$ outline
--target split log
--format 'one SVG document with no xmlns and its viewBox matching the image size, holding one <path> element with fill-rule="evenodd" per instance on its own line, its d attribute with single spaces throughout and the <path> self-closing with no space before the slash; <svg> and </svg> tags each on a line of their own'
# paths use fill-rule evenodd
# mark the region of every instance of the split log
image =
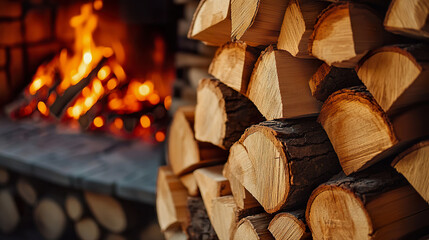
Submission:
<svg viewBox="0 0 429 240">
<path fill-rule="evenodd" d="M 329 3 L 321 1 L 301 0 L 290 0 L 285 13 L 277 45 L 278 49 L 285 50 L 289 52 L 292 56 L 302 58 L 313 58 L 308 51 L 310 37 L 313 32 L 317 17 L 328 5 Z"/>
<path fill-rule="evenodd" d="M 254 0 L 250 1 L 246 0 L 231 0 L 231 23 L 232 27 L 231 38 L 234 40 L 240 40 L 245 42 L 251 46 L 256 46 L 273 44 L 277 43 L 282 23 L 282 21 L 287 5 L 287 1 L 277 0 Z"/>
<path fill-rule="evenodd" d="M 179 228 L 187 221 L 187 190 L 182 184 L 169 167 L 165 166 L 159 168 L 157 182 L 157 188 L 156 205 L 158 220 L 161 230 L 164 232 L 170 229 L 174 229 Z"/>
<path fill-rule="evenodd" d="M 429 24 L 427 20 L 429 13 L 429 3 L 424 0 L 392 0 L 384 21 L 385 29 L 394 33 L 412 37 L 429 39 Z"/>
<path fill-rule="evenodd" d="M 197 141 L 194 136 L 194 127 L 195 107 L 189 107 L 182 107 L 177 110 L 174 116 L 170 129 L 168 139 L 168 160 L 174 173 L 179 176 L 191 172 L 195 169 L 216 164 L 225 161 L 227 156 L 227 152 L 209 143 Z"/>
<path fill-rule="evenodd" d="M 211 218 L 212 207 L 213 199 L 219 197 L 229 195 L 231 194 L 231 190 L 230 185 L 228 181 L 222 174 L 223 165 L 219 165 L 211 167 L 198 169 L 194 171 L 194 175 L 201 193 L 208 215 Z"/>
<path fill-rule="evenodd" d="M 8 184 L 10 180 L 10 176 L 9 171 L 3 168 L 0 168 L 0 185 L 4 185 L 3 186 Z"/>
<path fill-rule="evenodd" d="M 425 140 L 418 143 L 407 149 L 396 157 L 392 164 L 392 165 L 398 172 L 402 174 L 420 195 L 429 203 L 429 181 L 428 172 L 429 164 L 428 160 L 429 154 L 429 140 Z"/>
<path fill-rule="evenodd" d="M 65 232 L 67 227 L 67 219 L 62 206 L 62 201 L 55 196 L 53 197 L 43 197 L 37 204 L 34 210 L 34 220 L 38 230 L 42 235 L 46 239 L 61 239 Z"/>
<path fill-rule="evenodd" d="M 225 44 L 218 49 L 210 65 L 208 72 L 228 86 L 237 91 L 243 94 L 246 94 L 251 74 L 253 70 L 254 65 L 257 59 L 259 54 L 259 50 L 255 48 L 249 47 L 246 43 L 238 41 L 239 42 L 230 42 Z"/>
<path fill-rule="evenodd" d="M 343 172 L 333 179 L 314 190 L 308 202 L 306 213 L 306 219 L 314 239 L 401 239 L 411 233 L 421 230 L 428 232 L 429 220 L 429 207 L 411 186 L 407 185 L 404 178 L 385 165 L 371 171 L 360 172 L 346 177 Z"/>
<path fill-rule="evenodd" d="M 211 221 L 219 239 L 222 240 L 227 240 L 231 239 L 233 231 L 238 223 L 241 219 L 247 216 L 256 214 L 261 212 L 259 208 L 241 209 L 238 208 L 235 203 L 233 198 L 230 194 L 229 196 L 218 197 L 213 199 L 212 206 L 212 214 Z"/>
<path fill-rule="evenodd" d="M 246 190 L 242 184 L 236 178 L 232 173 L 235 169 L 230 168 L 228 163 L 226 163 L 224 167 L 223 174 L 228 180 L 230 184 L 232 194 L 234 198 L 234 200 L 238 208 L 243 209 L 259 207 L 261 207 L 261 206 L 257 200 L 252 196 L 250 192 Z M 234 151 L 233 153 L 232 151 L 230 156 L 232 158 L 242 159 L 247 156 L 231 156 L 231 155 L 238 154 L 247 154 L 246 152 L 242 151 Z"/>
<path fill-rule="evenodd" d="M 349 2 L 343 2 L 338 4 L 333 4 L 329 7 L 320 15 L 316 24 L 314 27 L 314 31 L 310 38 L 309 51 L 312 55 L 326 62 L 327 64 L 339 67 L 346 67 L 351 68 L 355 67 L 359 60 L 370 50 L 382 46 L 384 41 L 384 32 L 381 19 L 368 6 Z"/>
<path fill-rule="evenodd" d="M 24 202 L 30 206 L 35 206 L 36 203 L 38 198 L 38 193 L 36 189 L 30 181 L 22 177 L 18 179 L 16 183 L 16 188 L 18 195 L 22 198 Z"/>
<path fill-rule="evenodd" d="M 83 197 L 78 194 L 68 194 L 65 199 L 65 210 L 68 217 L 75 222 L 80 220 L 84 215 L 86 211 Z"/>
<path fill-rule="evenodd" d="M 84 197 L 87 204 L 89 210 L 100 225 L 108 230 L 113 233 L 120 233 L 134 226 L 136 217 L 135 215 L 135 211 L 128 206 L 124 204 L 124 205 L 116 199 L 110 196 L 89 192 L 84 192 Z"/>
<path fill-rule="evenodd" d="M 238 240 L 246 239 L 253 240 L 274 240 L 273 235 L 269 232 L 268 227 L 270 222 L 272 218 L 271 215 L 264 213 L 246 217 L 240 220 L 233 233 L 231 239 Z"/>
<path fill-rule="evenodd" d="M 90 218 L 83 218 L 75 223 L 75 231 L 80 240 L 96 240 L 100 239 L 101 235 L 101 231 L 97 223 L 94 219 Z"/>
<path fill-rule="evenodd" d="M 273 213 L 281 209 L 291 209 L 305 204 L 312 190 L 318 185 L 327 180 L 340 171 L 338 160 L 326 133 L 313 116 L 308 118 L 267 121 L 253 126 L 246 130 L 241 139 L 230 149 L 230 156 L 228 160 L 229 168 L 233 169 L 231 173 L 258 201 L 267 213 Z"/>
<path fill-rule="evenodd" d="M 263 121 L 264 119 L 252 102 L 244 96 L 215 79 L 203 79 L 200 84 L 197 91 L 197 104 L 195 114 L 195 138 L 200 141 L 209 142 L 224 149 L 229 149 L 235 141 L 237 141 L 246 128 L 252 125 Z"/>
<path fill-rule="evenodd" d="M 338 91 L 331 95 L 325 102 L 320 113 L 318 121 L 322 124 L 337 154 L 343 170 L 347 175 L 354 172 L 364 169 L 374 163 L 373 158 L 385 150 L 393 146 L 398 141 L 393 131 L 392 125 L 384 112 L 371 95 L 371 94 L 362 87 L 357 87 Z"/>
<path fill-rule="evenodd" d="M 187 204 L 189 212 L 190 219 L 189 224 L 186 228 L 186 232 L 190 239 L 204 239 L 217 240 L 218 238 L 209 219 L 203 200 L 199 197 L 188 197 Z"/>
<path fill-rule="evenodd" d="M 166 240 L 188 240 L 188 237 L 185 232 L 184 232 L 180 230 L 169 230 L 164 232 L 164 236 Z"/>
<path fill-rule="evenodd" d="M 249 83 L 247 94 L 249 98 L 257 107 L 262 114 L 269 120 L 280 118 L 291 118 L 318 114 L 320 110 L 321 105 L 317 100 L 312 97 L 308 83 L 311 76 L 315 73 L 321 62 L 317 60 L 295 58 L 285 51 L 281 50 L 276 50 L 273 46 L 269 46 L 260 56 L 256 64 Z"/>
<path fill-rule="evenodd" d="M 189 173 L 179 178 L 181 182 L 185 187 L 187 189 L 189 197 L 190 196 L 194 196 L 194 197 L 199 195 L 199 191 L 197 183 L 193 173 Z"/>
<path fill-rule="evenodd" d="M 13 191 L 7 188 L 0 190 L 0 228 L 1 232 L 6 233 L 10 233 L 14 231 L 18 226 L 21 221 L 21 217 L 19 213 L 18 207 L 15 200 L 13 193 Z"/>
<path fill-rule="evenodd" d="M 229 41 L 230 40 L 231 26 L 230 0 L 201 0 L 194 14 L 190 28 L 188 34 L 188 38 L 200 40 L 209 45 L 219 46 Z"/>
<path fill-rule="evenodd" d="M 312 239 L 311 234 L 308 229 L 305 220 L 305 210 L 297 210 L 295 211 L 278 213 L 272 220 L 269 225 L 268 230 L 271 232 L 275 239 L 294 240 L 307 240 Z"/>
<path fill-rule="evenodd" d="M 369 53 L 360 63 L 357 70 L 358 75 L 361 80 L 374 97 L 377 102 L 382 108 L 386 112 L 390 115 L 402 108 L 405 108 L 415 103 L 429 100 L 429 57 L 427 53 L 429 52 L 429 46 L 420 44 L 414 45 L 402 45 L 386 46 L 375 50 Z"/>
<path fill-rule="evenodd" d="M 350 87 L 363 85 L 359 79 L 355 70 L 356 69 L 344 68 L 339 68 L 323 63 L 319 68 L 315 74 L 310 78 L 309 84 L 313 97 L 322 102 L 323 102 L 333 93 L 339 90 Z"/>
</svg>

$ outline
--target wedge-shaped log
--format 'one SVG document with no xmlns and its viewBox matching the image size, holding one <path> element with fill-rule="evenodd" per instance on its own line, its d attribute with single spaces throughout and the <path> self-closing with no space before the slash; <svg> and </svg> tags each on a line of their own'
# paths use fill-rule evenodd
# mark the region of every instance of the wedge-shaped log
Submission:
<svg viewBox="0 0 429 240">
<path fill-rule="evenodd" d="M 236 170 L 230 168 L 228 163 L 226 163 L 224 167 L 223 174 L 228 180 L 229 180 L 231 189 L 236 205 L 241 209 L 258 207 L 262 207 L 261 206 L 257 200 L 252 196 L 236 178 L 232 172 Z M 235 152 L 231 154 L 248 154 L 244 151 L 233 151 Z M 248 156 L 229 156 L 234 158 L 241 159 Z"/>
<path fill-rule="evenodd" d="M 165 166 L 159 168 L 158 174 L 157 185 L 157 190 L 156 205 L 158 220 L 161 230 L 164 231 L 172 230 L 181 228 L 187 219 L 187 190 L 182 184 L 169 167 Z"/>
<path fill-rule="evenodd" d="M 189 173 L 179 177 L 179 178 L 182 183 L 188 191 L 188 195 L 190 196 L 194 196 L 195 197 L 199 195 L 199 191 L 197 183 L 193 173 Z"/>
<path fill-rule="evenodd" d="M 200 40 L 204 42 L 209 45 L 219 46 L 229 41 L 230 40 L 231 26 L 230 0 L 201 0 L 194 14 L 188 34 L 188 38 Z"/>
<path fill-rule="evenodd" d="M 241 219 L 247 216 L 256 214 L 260 212 L 260 208 L 240 209 L 237 207 L 232 196 L 230 195 L 226 196 L 220 197 L 213 199 L 213 205 L 211 221 L 214 228 L 220 240 L 231 240 L 233 232 L 235 228 Z"/>
<path fill-rule="evenodd" d="M 392 0 L 384 21 L 385 29 L 394 33 L 412 37 L 429 39 L 429 24 L 427 20 L 429 13 L 429 3 L 425 0 Z"/>
<path fill-rule="evenodd" d="M 268 227 L 271 220 L 272 216 L 266 213 L 261 213 L 255 215 L 246 217 L 240 220 L 233 233 L 231 239 L 236 240 L 248 239 L 249 240 L 274 240 L 273 235 L 269 232 Z"/>
<path fill-rule="evenodd" d="M 231 173 L 258 201 L 267 213 L 273 213 L 283 208 L 288 209 L 305 204 L 312 190 L 321 183 L 327 180 L 340 171 L 338 160 L 326 134 L 314 117 L 298 119 L 267 121 L 249 128 L 240 139 L 230 150 L 230 155 L 228 162 Z"/>
<path fill-rule="evenodd" d="M 362 83 L 359 79 L 355 70 L 348 68 L 339 68 L 323 63 L 319 68 L 315 74 L 310 78 L 309 84 L 313 97 L 322 102 L 323 102 L 333 93 L 344 88 L 362 85 Z"/>
<path fill-rule="evenodd" d="M 228 86 L 237 91 L 243 94 L 246 94 L 251 74 L 255 63 L 259 55 L 260 50 L 249 46 L 243 42 L 238 41 L 236 42 L 230 42 L 225 44 L 218 49 L 210 65 L 208 72 Z"/>
<path fill-rule="evenodd" d="M 168 139 L 168 160 L 174 173 L 179 176 L 189 173 L 198 168 L 211 165 L 225 161 L 227 157 L 227 152 L 209 143 L 197 141 L 194 136 L 194 130 L 195 107 L 191 106 L 186 107 L 182 107 L 177 110 L 174 116 L 170 129 Z"/>
<path fill-rule="evenodd" d="M 214 79 L 203 79 L 200 83 L 197 92 L 197 104 L 195 114 L 195 138 L 200 141 L 209 142 L 224 149 L 229 149 L 235 141 L 237 141 L 246 128 L 252 125 L 260 122 L 264 120 L 261 114 L 250 100 L 241 94 L 227 86 L 218 80 Z"/>
<path fill-rule="evenodd" d="M 420 44 L 414 45 L 406 45 L 386 46 L 375 50 L 369 53 L 361 62 L 357 70 L 358 75 L 361 80 L 374 97 L 383 110 L 390 115 L 401 108 L 407 107 L 414 103 L 429 100 L 429 57 L 427 53 L 429 52 L 429 46 Z"/>
<path fill-rule="evenodd" d="M 429 160 L 429 140 L 424 140 L 414 145 L 398 155 L 392 163 L 392 165 L 397 171 L 403 175 L 414 188 L 428 203 L 429 201 Z"/>
<path fill-rule="evenodd" d="M 289 52 L 293 56 L 303 58 L 314 58 L 308 53 L 308 48 L 310 37 L 313 32 L 317 17 L 329 4 L 329 3 L 321 1 L 303 0 L 290 0 L 285 13 L 277 45 L 278 49 L 285 50 Z"/>
<path fill-rule="evenodd" d="M 347 67 L 351 68 L 356 66 L 358 62 L 368 51 L 383 45 L 385 31 L 383 29 L 382 21 L 370 8 L 365 5 L 347 2 L 336 4 L 332 4 L 320 15 L 310 39 L 309 50 L 312 55 L 324 61 L 330 65 L 341 67 Z"/>
<path fill-rule="evenodd" d="M 301 59 L 295 58 L 285 51 L 281 50 L 276 50 L 273 46 L 269 46 L 260 56 L 256 64 L 252 74 L 247 94 L 249 98 L 257 107 L 262 114 L 269 120 L 280 118 L 291 118 L 312 115 L 316 115 L 319 113 L 321 104 L 315 99 L 311 95 L 310 89 L 308 85 L 309 80 L 321 64 L 319 60 Z"/>
<path fill-rule="evenodd" d="M 345 177 L 343 173 L 331 181 L 323 184 L 314 190 L 309 200 L 306 211 L 306 219 L 314 239 L 408 239 L 418 239 L 423 234 L 428 232 L 429 220 L 429 206 L 410 185 L 406 185 L 406 180 L 387 166 L 383 166 L 384 169 L 375 169 L 378 171 L 361 172 Z"/>
<path fill-rule="evenodd" d="M 283 212 L 279 213 L 273 218 L 268 227 L 268 230 L 271 232 L 275 239 L 294 240 L 304 240 L 311 239 L 311 234 L 308 229 L 305 220 L 305 210 L 303 209 L 301 210 L 297 210 L 289 212 Z"/>
<path fill-rule="evenodd" d="M 362 87 L 357 87 L 338 91 L 331 95 L 325 102 L 323 106 L 318 119 L 325 130 L 337 154 L 344 172 L 348 174 L 361 170 L 372 164 L 371 160 L 377 155 L 396 144 L 397 140 L 391 123 L 387 116 L 368 91 Z"/>
<path fill-rule="evenodd" d="M 232 26 L 231 37 L 234 40 L 240 40 L 245 42 L 251 46 L 268 45 L 277 43 L 282 23 L 283 18 L 287 5 L 287 1 L 277 0 L 231 0 L 231 22 Z"/>
<path fill-rule="evenodd" d="M 199 188 L 207 210 L 208 215 L 211 219 L 212 213 L 212 203 L 213 199 L 219 197 L 229 195 L 231 194 L 231 190 L 230 185 L 228 181 L 222 174 L 223 165 L 216 166 L 203 168 L 197 170 L 193 173 L 197 182 Z"/>
</svg>

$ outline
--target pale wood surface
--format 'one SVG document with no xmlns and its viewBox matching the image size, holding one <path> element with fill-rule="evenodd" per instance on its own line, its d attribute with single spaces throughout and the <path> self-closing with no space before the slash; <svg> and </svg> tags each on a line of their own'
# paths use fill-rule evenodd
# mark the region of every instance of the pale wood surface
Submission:
<svg viewBox="0 0 429 240">
<path fill-rule="evenodd" d="M 33 206 L 35 205 L 38 199 L 38 193 L 36 189 L 30 182 L 30 181 L 22 177 L 18 179 L 16 183 L 16 188 L 17 192 L 19 195 L 28 205 Z"/>
<path fill-rule="evenodd" d="M 231 25 L 232 23 L 231 38 L 234 40 L 240 40 L 245 42 L 251 46 L 268 45 L 277 43 L 278 38 L 280 31 L 283 18 L 288 1 L 276 0 L 231 0 Z"/>
<path fill-rule="evenodd" d="M 238 240 L 244 239 L 253 240 L 273 240 L 275 239 L 269 231 L 268 228 L 270 222 L 272 218 L 272 216 L 266 213 L 263 213 L 255 215 L 246 217 L 240 220 L 234 231 L 231 239 Z"/>
<path fill-rule="evenodd" d="M 429 38 L 429 32 L 428 28 L 429 26 L 427 20 L 429 12 L 429 3 L 425 0 L 392 0 L 388 11 L 384 20 L 384 25 L 387 30 L 397 34 L 413 37 L 420 38 Z"/>
<path fill-rule="evenodd" d="M 190 28 L 188 33 L 188 37 L 194 39 L 200 40 L 210 45 L 214 45 L 218 46 L 230 41 L 231 25 L 230 0 L 202 0 L 199 4 L 197 9 L 194 14 Z"/>
<path fill-rule="evenodd" d="M 231 194 L 231 190 L 230 185 L 227 179 L 222 175 L 223 165 L 216 166 L 198 169 L 194 171 L 194 175 L 201 193 L 202 199 L 203 197 L 205 207 L 206 207 L 209 218 L 212 218 L 212 203 L 213 199 L 219 197 L 229 195 Z"/>
<path fill-rule="evenodd" d="M 347 177 L 342 173 L 330 181 L 318 187 L 313 193 L 307 205 L 306 218 L 313 235 L 313 239 L 398 239 L 416 231 L 427 229 L 428 223 L 425 219 L 429 213 L 429 207 L 411 187 L 406 185 L 406 181 L 398 174 L 383 164 L 368 171 L 360 172 Z"/>
<path fill-rule="evenodd" d="M 45 197 L 39 201 L 34 209 L 34 220 L 39 231 L 46 239 L 52 240 L 61 238 L 67 226 L 67 219 L 61 204 L 55 198 Z"/>
<path fill-rule="evenodd" d="M 0 190 L 0 230 L 4 233 L 10 233 L 14 231 L 18 226 L 19 222 L 20 224 L 21 219 L 17 205 L 12 192 L 10 189 L 5 188 Z"/>
<path fill-rule="evenodd" d="M 333 93 L 344 88 L 362 85 L 362 83 L 359 79 L 355 70 L 356 69 L 343 68 L 339 68 L 323 63 L 318 69 L 316 73 L 310 78 L 309 84 L 313 97 L 323 102 Z"/>
<path fill-rule="evenodd" d="M 312 55 L 326 62 L 327 64 L 339 67 L 347 67 L 351 68 L 355 67 L 359 60 L 370 50 L 382 45 L 384 40 L 384 33 L 381 19 L 367 6 L 360 4 L 344 2 L 343 3 L 333 4 L 328 7 L 319 17 L 310 39 L 309 50 Z"/>
<path fill-rule="evenodd" d="M 84 202 L 83 198 L 79 195 L 75 194 L 67 194 L 65 198 L 65 202 L 64 205 L 67 216 L 72 220 L 76 222 L 82 218 L 85 212 Z"/>
<path fill-rule="evenodd" d="M 84 218 L 75 223 L 75 229 L 76 233 L 81 240 L 95 240 L 100 239 L 101 233 L 100 229 L 98 225 L 94 219 L 90 218 Z"/>
<path fill-rule="evenodd" d="M 205 79 L 201 81 L 197 91 L 197 104 L 195 114 L 195 138 L 200 141 L 209 142 L 224 149 L 229 149 L 235 141 L 237 141 L 246 128 L 252 125 L 263 121 L 264 119 L 252 102 L 244 96 L 224 84 L 216 79 Z"/>
<path fill-rule="evenodd" d="M 157 187 L 157 193 L 156 206 L 158 218 L 158 221 L 162 231 L 166 231 L 170 229 L 179 228 L 183 225 L 187 218 L 187 190 L 176 176 L 175 176 L 170 167 L 164 166 L 159 168 L 158 174 Z"/>
<path fill-rule="evenodd" d="M 271 221 L 268 227 L 269 231 L 271 232 L 275 239 L 292 240 L 306 240 L 311 239 L 311 234 L 308 229 L 305 220 L 305 209 L 300 209 L 302 210 L 298 210 L 287 212 L 283 212 L 276 214 L 274 218 Z"/>
<path fill-rule="evenodd" d="M 282 25 L 277 45 L 278 49 L 285 50 L 289 52 L 293 56 L 303 58 L 313 58 L 308 51 L 308 46 L 310 37 L 313 32 L 317 17 L 328 5 L 328 3 L 322 1 L 300 0 L 290 0 L 284 16 Z"/>
<path fill-rule="evenodd" d="M 241 138 L 231 149 L 228 161 L 230 172 L 258 201 L 268 213 L 273 213 L 283 208 L 290 208 L 304 205 L 312 190 L 319 184 L 327 180 L 340 170 L 338 160 L 325 132 L 313 116 L 309 118 L 277 120 L 263 122 L 248 129 Z"/>
<path fill-rule="evenodd" d="M 187 188 L 189 197 L 190 196 L 197 196 L 199 195 L 199 191 L 197 183 L 195 178 L 192 172 L 182 176 L 179 178 L 183 185 Z"/>
<path fill-rule="evenodd" d="M 269 120 L 279 118 L 291 118 L 312 115 L 316 115 L 319 113 L 321 104 L 317 100 L 312 97 L 308 83 L 309 80 L 321 64 L 319 60 L 301 59 L 295 58 L 285 51 L 276 49 L 270 45 L 260 56 L 256 64 L 250 80 L 247 94 L 249 98 L 257 107 L 262 114 Z"/>
<path fill-rule="evenodd" d="M 259 50 L 255 48 L 248 46 L 243 42 L 238 41 L 234 42 L 229 42 L 221 46 L 216 52 L 208 71 L 209 73 L 233 89 L 243 94 L 246 94 L 251 74 L 253 70 L 254 65 L 257 59 L 259 54 Z"/>
<path fill-rule="evenodd" d="M 361 170 L 373 164 L 372 159 L 385 150 L 393 146 L 397 141 L 392 125 L 387 116 L 371 95 L 363 87 L 357 87 L 338 91 L 331 95 L 325 102 L 320 113 L 318 120 L 325 130 L 338 156 L 341 165 L 344 172 L 348 174 Z"/>
<path fill-rule="evenodd" d="M 429 100 L 429 56 L 423 53 L 429 52 L 429 47 L 423 44 L 417 44 L 413 45 L 400 45 L 386 46 L 375 50 L 369 53 L 362 61 L 359 65 L 357 72 L 359 77 L 384 111 L 390 115 L 415 103 Z"/>
</svg>

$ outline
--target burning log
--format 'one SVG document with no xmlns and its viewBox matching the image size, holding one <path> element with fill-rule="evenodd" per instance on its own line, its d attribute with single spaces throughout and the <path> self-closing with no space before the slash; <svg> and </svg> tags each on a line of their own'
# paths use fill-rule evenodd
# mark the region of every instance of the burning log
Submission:
<svg viewBox="0 0 429 240">
<path fill-rule="evenodd" d="M 268 229 L 276 239 L 297 240 L 307 240 L 312 239 L 311 234 L 308 229 L 305 220 L 305 210 L 305 209 L 288 212 L 283 212 L 279 213 L 273 218 L 268 227 Z"/>
<path fill-rule="evenodd" d="M 273 213 L 281 209 L 290 209 L 304 204 L 314 187 L 328 179 L 340 171 L 337 157 L 326 134 L 314 117 L 308 118 L 268 121 L 249 127 L 238 142 L 234 144 L 230 151 L 230 155 L 228 160 L 229 168 L 235 170 L 230 172 L 260 203 L 266 212 Z M 276 191 L 267 191 L 267 189 L 276 189 Z"/>
<path fill-rule="evenodd" d="M 273 46 L 269 46 L 260 56 L 256 64 L 250 80 L 247 94 L 249 98 L 256 106 L 263 116 L 269 120 L 279 118 L 293 118 L 302 116 L 317 115 L 320 110 L 320 103 L 312 97 L 308 84 L 310 77 L 315 73 L 321 62 L 317 60 L 307 59 L 299 59 L 292 56 L 287 52 L 282 50 L 276 50 Z"/>
<path fill-rule="evenodd" d="M 384 33 L 381 20 L 374 11 L 365 5 L 349 2 L 344 2 L 336 4 L 332 4 L 319 16 L 309 43 L 309 52 L 314 56 L 326 62 L 327 64 L 339 67 L 352 68 L 356 66 L 358 62 L 368 51 L 383 45 L 384 39 Z"/>
<path fill-rule="evenodd" d="M 406 1 L 408 0 L 393 0 L 390 4 L 389 8 L 384 21 L 385 29 L 394 33 L 412 37 L 429 39 L 428 23 L 427 20 L 429 12 L 426 1 L 424 0 Z"/>
<path fill-rule="evenodd" d="M 14 198 L 13 190 L 6 188 L 0 190 L 0 230 L 4 233 L 10 233 L 14 231 L 18 226 L 21 221 L 21 217 L 19 213 L 17 204 Z"/>
<path fill-rule="evenodd" d="M 60 239 L 64 234 L 66 230 L 67 226 L 67 219 L 62 206 L 62 201 L 59 200 L 59 196 L 42 197 L 34 209 L 34 220 L 39 231 L 45 239 Z"/>
<path fill-rule="evenodd" d="M 75 226 L 75 231 L 80 240 L 95 240 L 100 239 L 101 235 L 101 231 L 97 223 L 94 219 L 90 218 L 85 218 L 76 222 L 74 228 Z"/>
<path fill-rule="evenodd" d="M 224 149 L 229 149 L 235 141 L 237 141 L 246 128 L 252 125 L 263 121 L 264 119 L 253 103 L 243 95 L 230 88 L 216 79 L 205 79 L 201 81 L 197 91 L 197 104 L 195 112 L 195 138 L 200 141 L 209 142 Z"/>
</svg>

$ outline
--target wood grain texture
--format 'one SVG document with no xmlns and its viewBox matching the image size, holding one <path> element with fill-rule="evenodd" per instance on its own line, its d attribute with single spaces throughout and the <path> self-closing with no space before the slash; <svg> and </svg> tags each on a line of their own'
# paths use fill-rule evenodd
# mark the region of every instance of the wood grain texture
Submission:
<svg viewBox="0 0 429 240">
<path fill-rule="evenodd" d="M 332 4 L 322 12 L 318 19 L 313 32 L 310 38 L 309 51 L 312 55 L 326 62 L 327 64 L 339 67 L 346 67 L 351 68 L 355 67 L 360 59 L 370 50 L 383 45 L 384 39 L 384 34 L 381 20 L 373 10 L 365 5 L 346 1 Z"/>
<path fill-rule="evenodd" d="M 383 151 L 391 147 L 398 142 L 394 133 L 392 125 L 387 116 L 368 91 L 362 87 L 356 87 L 338 91 L 332 94 L 325 102 L 320 113 L 318 120 L 325 130 L 338 156 L 339 160 L 344 172 L 347 174 L 361 170 L 373 164 L 374 158 Z"/>
<path fill-rule="evenodd" d="M 294 240 L 304 240 L 311 239 L 311 235 L 305 221 L 305 210 L 303 209 L 287 212 L 283 212 L 276 214 L 274 218 L 271 221 L 268 227 L 269 231 L 271 232 L 275 239 Z"/>
<path fill-rule="evenodd" d="M 250 80 L 247 94 L 249 98 L 257 107 L 267 120 L 282 118 L 292 118 L 313 115 L 317 115 L 320 110 L 320 103 L 312 97 L 308 83 L 309 80 L 321 64 L 321 62 L 317 60 L 295 58 L 285 51 L 276 49 L 272 46 L 268 46 L 261 54 L 256 64 Z"/>
<path fill-rule="evenodd" d="M 429 213 L 428 205 L 411 187 L 406 185 L 406 181 L 397 173 L 382 164 L 380 167 L 366 170 L 346 177 L 343 172 L 330 181 L 319 186 L 312 194 L 307 205 L 306 218 L 314 239 L 399 239 L 412 233 L 427 228 L 428 222 L 424 220 Z"/>
<path fill-rule="evenodd" d="M 429 39 L 429 32 L 428 28 L 429 26 L 427 20 L 429 12 L 429 3 L 424 0 L 392 0 L 385 18 L 384 21 L 384 25 L 387 30 L 397 34 L 423 39 Z"/>
<path fill-rule="evenodd" d="M 312 190 L 319 184 L 327 180 L 340 171 L 338 160 L 327 135 L 313 116 L 308 118 L 277 120 L 263 122 L 248 129 L 237 143 L 230 149 L 230 156 L 228 160 L 229 168 L 233 169 L 231 173 L 258 201 L 268 213 L 273 213 L 281 209 L 288 209 L 305 204 Z"/>
<path fill-rule="evenodd" d="M 264 120 L 262 116 L 251 101 L 241 94 L 230 88 L 218 80 L 214 79 L 205 79 L 201 81 L 197 91 L 197 104 L 195 114 L 195 138 L 200 141 L 209 142 L 224 149 L 229 149 L 235 141 L 237 141 L 246 128 L 252 125 L 260 122 Z"/>
<path fill-rule="evenodd" d="M 272 218 L 272 216 L 266 213 L 262 213 L 250 216 L 242 218 L 234 230 L 233 234 L 231 239 L 238 240 L 244 239 L 255 240 L 273 240 L 275 239 L 272 235 L 268 230 L 269 224 Z"/>
</svg>

